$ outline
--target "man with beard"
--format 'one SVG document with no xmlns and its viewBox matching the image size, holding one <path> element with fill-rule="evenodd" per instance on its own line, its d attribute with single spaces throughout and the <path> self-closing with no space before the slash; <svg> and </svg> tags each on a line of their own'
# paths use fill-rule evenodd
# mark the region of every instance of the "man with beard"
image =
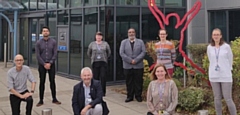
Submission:
<svg viewBox="0 0 240 115">
<path fill-rule="evenodd" d="M 143 67 L 144 67 L 143 63 L 143 59 L 145 55 L 146 51 L 144 43 L 141 39 L 137 39 L 135 35 L 135 29 L 131 28 L 128 31 L 128 38 L 122 41 L 120 47 L 120 56 L 122 57 L 123 63 L 124 75 L 126 79 L 127 95 L 127 99 L 124 101 L 127 102 L 133 101 L 134 95 L 138 102 L 141 102 L 142 100 L 141 93 L 142 95 L 143 75 Z"/>
<path fill-rule="evenodd" d="M 38 62 L 38 68 L 40 81 L 39 88 L 40 94 L 39 92 L 40 100 L 36 106 L 38 107 L 44 104 L 43 100 L 45 87 L 46 72 L 48 72 L 50 84 L 50 87 L 52 95 L 52 103 L 53 103 L 58 105 L 62 103 L 58 101 L 56 97 L 56 93 L 55 74 L 55 62 L 57 55 L 57 45 L 56 40 L 52 39 L 54 38 L 49 38 L 50 31 L 48 27 L 43 27 L 42 30 L 43 39 L 41 39 L 37 41 L 35 51 L 36 49 L 36 54 Z"/>
</svg>

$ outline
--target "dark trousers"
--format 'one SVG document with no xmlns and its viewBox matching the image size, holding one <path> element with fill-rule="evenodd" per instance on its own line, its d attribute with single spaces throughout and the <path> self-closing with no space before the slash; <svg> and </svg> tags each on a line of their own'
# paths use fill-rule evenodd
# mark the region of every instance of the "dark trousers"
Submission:
<svg viewBox="0 0 240 115">
<path fill-rule="evenodd" d="M 13 94 L 10 94 L 10 102 L 12 111 L 12 115 L 20 115 L 20 107 L 21 101 L 25 101 L 27 103 L 26 106 L 26 115 L 31 115 L 33 103 L 33 99 L 32 96 L 29 97 L 25 99 L 22 99 Z M 24 94 L 29 91 L 27 90 L 22 93 L 20 94 Z"/>
<path fill-rule="evenodd" d="M 148 112 L 147 115 L 155 115 L 150 112 Z"/>
<path fill-rule="evenodd" d="M 124 75 L 126 79 L 127 94 L 127 98 L 133 98 L 135 94 L 135 98 L 141 98 L 143 85 L 143 69 L 124 69 Z"/>
<path fill-rule="evenodd" d="M 97 80 L 100 80 L 103 91 L 104 96 L 106 93 L 106 77 L 107 67 L 107 63 L 102 61 L 98 61 L 100 62 L 93 62 L 92 66 L 93 70 L 93 78 Z"/>
<path fill-rule="evenodd" d="M 41 102 L 44 98 L 45 83 L 46 77 L 46 72 L 48 72 L 50 84 L 50 87 L 52 95 L 53 100 L 57 99 L 56 98 L 56 91 L 55 76 L 55 64 L 53 64 L 55 63 L 51 64 L 51 66 L 49 70 L 46 70 L 43 65 L 40 65 L 39 63 L 39 69 L 38 67 L 40 81 L 39 88 L 40 93 L 39 94 L 39 95 Z"/>
</svg>

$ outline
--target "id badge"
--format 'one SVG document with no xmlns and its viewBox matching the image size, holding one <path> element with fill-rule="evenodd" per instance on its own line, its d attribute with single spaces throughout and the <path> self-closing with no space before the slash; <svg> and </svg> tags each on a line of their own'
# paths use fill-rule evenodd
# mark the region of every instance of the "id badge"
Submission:
<svg viewBox="0 0 240 115">
<path fill-rule="evenodd" d="M 159 115 L 162 115 L 163 113 L 162 109 L 161 111 L 160 109 L 158 112 Z"/>
<path fill-rule="evenodd" d="M 215 68 L 215 71 L 219 71 L 220 69 L 221 68 L 217 65 Z"/>
<path fill-rule="evenodd" d="M 101 56 L 99 55 L 98 54 L 97 59 L 101 59 Z"/>
<path fill-rule="evenodd" d="M 89 103 L 93 100 L 90 98 L 88 98 L 86 99 L 87 103 Z"/>
</svg>

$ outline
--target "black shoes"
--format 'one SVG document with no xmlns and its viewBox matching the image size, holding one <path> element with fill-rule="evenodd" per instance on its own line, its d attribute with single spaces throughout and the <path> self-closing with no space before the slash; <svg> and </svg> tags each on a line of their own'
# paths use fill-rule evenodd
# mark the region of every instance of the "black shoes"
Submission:
<svg viewBox="0 0 240 115">
<path fill-rule="evenodd" d="M 128 102 L 133 101 L 133 98 L 128 98 L 124 101 L 127 103 Z"/>
<path fill-rule="evenodd" d="M 140 97 L 139 97 L 135 99 L 139 102 L 142 102 L 142 98 Z"/>
<path fill-rule="evenodd" d="M 38 107 L 43 105 L 43 101 L 39 101 L 36 106 Z"/>
</svg>

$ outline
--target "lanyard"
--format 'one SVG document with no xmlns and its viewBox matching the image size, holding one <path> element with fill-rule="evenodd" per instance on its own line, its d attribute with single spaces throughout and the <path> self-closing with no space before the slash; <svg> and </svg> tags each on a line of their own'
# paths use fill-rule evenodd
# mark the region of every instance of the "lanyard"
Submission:
<svg viewBox="0 0 240 115">
<path fill-rule="evenodd" d="M 160 53 L 162 56 L 164 48 L 165 44 L 160 44 Z"/>
<path fill-rule="evenodd" d="M 159 93 L 160 99 L 161 101 L 164 93 L 165 87 L 166 82 L 164 81 L 163 85 L 160 84 L 159 89 Z M 161 88 L 161 86 L 162 86 L 162 87 Z"/>
<path fill-rule="evenodd" d="M 218 65 L 219 56 L 220 48 L 220 46 L 217 52 L 217 48 L 215 48 L 215 52 L 217 65 Z"/>
<path fill-rule="evenodd" d="M 97 47 L 100 52 L 101 50 L 101 46 L 100 48 L 99 44 L 97 44 Z"/>
</svg>

